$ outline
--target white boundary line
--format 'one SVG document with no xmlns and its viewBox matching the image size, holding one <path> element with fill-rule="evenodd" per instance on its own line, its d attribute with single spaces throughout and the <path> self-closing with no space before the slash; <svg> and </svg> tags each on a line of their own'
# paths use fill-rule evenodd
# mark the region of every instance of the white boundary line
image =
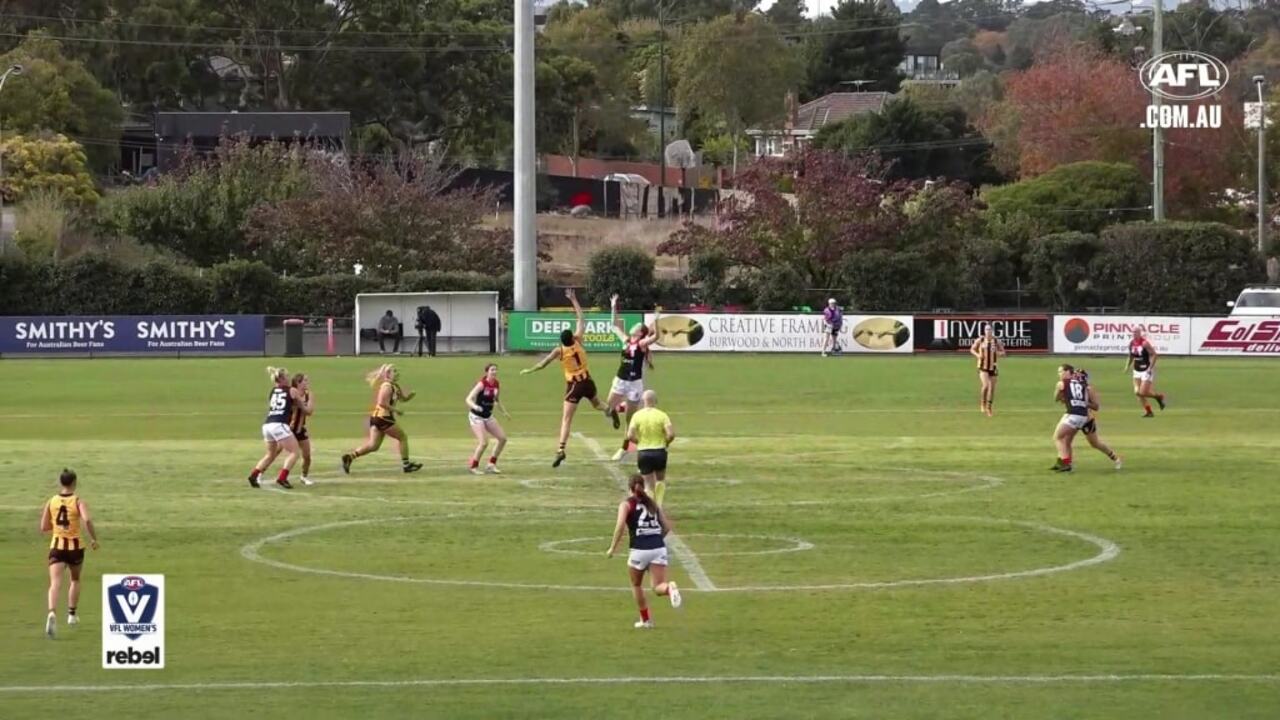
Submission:
<svg viewBox="0 0 1280 720">
<path fill-rule="evenodd" d="M 505 686 L 559 686 L 680 684 L 695 685 L 734 684 L 896 684 L 1015 685 L 1238 682 L 1247 683 L 1279 683 L 1280 674 L 1237 674 L 1215 673 L 1173 674 L 1142 674 L 1038 675 L 931 675 L 841 674 L 797 676 L 775 675 L 580 677 L 489 678 L 433 678 L 389 680 L 275 681 L 246 681 L 96 685 L 0 685 L 0 694 L 75 692 L 80 693 L 233 690 L 264 690 L 324 688 L 375 688 Z"/>
<path fill-rule="evenodd" d="M 692 550 L 673 530 L 664 539 L 666 544 L 699 590 L 708 591 L 716 591 L 717 587 L 700 564 L 698 557 Z M 603 463 L 606 470 L 620 488 L 626 491 L 628 480 L 615 463 L 609 462 L 610 458 L 598 441 L 580 432 L 575 432 L 574 435 L 584 442 L 597 458 Z"/>
</svg>

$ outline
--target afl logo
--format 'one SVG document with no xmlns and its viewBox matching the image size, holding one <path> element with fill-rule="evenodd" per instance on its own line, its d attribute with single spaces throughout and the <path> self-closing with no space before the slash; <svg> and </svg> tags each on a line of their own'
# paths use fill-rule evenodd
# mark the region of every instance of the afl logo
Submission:
<svg viewBox="0 0 1280 720">
<path fill-rule="evenodd" d="M 1066 339 L 1073 343 L 1079 344 L 1084 342 L 1090 337 L 1090 328 L 1089 324 L 1086 320 L 1079 318 L 1072 318 L 1065 323 L 1064 332 Z"/>
<path fill-rule="evenodd" d="M 1229 80 L 1229 70 L 1226 64 L 1214 56 L 1194 51 L 1176 51 L 1160 54 L 1149 59 L 1139 68 L 1140 82 L 1151 93 L 1165 99 L 1175 101 L 1189 101 L 1210 97 L 1224 90 Z"/>
</svg>

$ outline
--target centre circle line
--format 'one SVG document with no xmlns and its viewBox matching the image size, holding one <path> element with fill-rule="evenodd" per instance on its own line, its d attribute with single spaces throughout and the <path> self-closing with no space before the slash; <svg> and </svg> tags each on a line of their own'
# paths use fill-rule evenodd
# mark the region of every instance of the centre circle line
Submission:
<svg viewBox="0 0 1280 720">
<path fill-rule="evenodd" d="M 1048 534 L 1080 540 L 1099 548 L 1096 555 L 1068 563 L 1019 571 L 966 576 L 802 585 L 770 585 L 718 586 L 713 590 L 687 589 L 694 592 L 783 592 L 865 590 L 921 586 L 966 584 L 1052 575 L 1077 570 L 1111 561 L 1121 554 L 1121 546 L 1106 538 L 1042 523 L 975 516 L 932 516 L 939 520 L 958 520 L 1020 527 Z M 340 521 L 296 528 L 262 538 L 242 546 L 240 555 L 247 560 L 279 569 L 310 574 L 366 580 L 449 586 L 581 591 L 629 592 L 630 588 L 619 586 L 571 585 L 429 578 L 336 570 L 299 565 L 265 557 L 260 553 L 265 546 L 284 540 L 339 528 L 430 519 L 439 520 L 465 516 L 444 515 L 427 518 L 411 516 Z"/>
</svg>

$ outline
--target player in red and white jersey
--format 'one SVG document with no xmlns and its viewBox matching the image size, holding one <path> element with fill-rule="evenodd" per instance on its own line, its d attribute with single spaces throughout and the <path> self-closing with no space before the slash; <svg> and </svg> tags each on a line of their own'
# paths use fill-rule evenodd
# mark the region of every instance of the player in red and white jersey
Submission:
<svg viewBox="0 0 1280 720">
<path fill-rule="evenodd" d="M 627 333 L 622 320 L 618 316 L 618 294 L 611 295 L 611 324 L 615 334 L 623 343 L 621 361 L 605 405 L 605 414 L 611 419 L 615 429 L 620 429 L 623 425 L 619 412 L 619 403 L 625 399 L 626 424 L 629 426 L 632 415 L 638 410 L 645 390 L 643 375 L 646 365 L 652 369 L 652 346 L 658 340 L 657 326 L 658 312 L 656 308 L 652 327 L 637 322 Z M 626 456 L 629 446 L 629 440 L 624 432 L 621 448 L 611 457 L 615 461 L 622 461 Z"/>
<path fill-rule="evenodd" d="M 1129 348 L 1129 355 L 1125 370 L 1132 368 L 1134 393 L 1144 410 L 1144 417 L 1153 417 L 1154 415 L 1148 399 L 1155 399 L 1161 410 L 1165 410 L 1166 404 L 1165 395 L 1154 391 L 1155 369 L 1158 355 L 1149 340 L 1145 338 L 1141 327 L 1134 327 Z"/>
<path fill-rule="evenodd" d="M 499 457 L 507 442 L 507 437 L 503 429 L 493 414 L 495 405 L 509 419 L 511 418 L 499 398 L 500 385 L 497 377 L 497 364 L 490 363 L 485 366 L 484 374 L 467 395 L 465 402 L 469 410 L 469 423 L 473 434 L 477 441 L 477 446 L 470 459 L 470 473 L 475 474 L 484 474 L 479 468 L 479 462 L 487 446 L 490 436 L 497 441 L 493 454 L 489 457 L 485 472 L 496 474 L 500 472 L 497 467 Z"/>
</svg>

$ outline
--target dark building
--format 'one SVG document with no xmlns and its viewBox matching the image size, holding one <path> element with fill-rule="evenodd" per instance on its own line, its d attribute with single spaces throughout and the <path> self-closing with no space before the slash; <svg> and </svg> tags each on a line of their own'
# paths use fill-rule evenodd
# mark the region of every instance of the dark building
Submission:
<svg viewBox="0 0 1280 720">
<path fill-rule="evenodd" d="M 350 114 L 345 112 L 160 112 L 155 114 L 152 126 L 148 128 L 143 122 L 124 126 L 121 144 L 121 169 L 140 177 L 154 166 L 160 171 L 172 169 L 185 146 L 190 145 L 196 152 L 207 153 L 215 149 L 222 137 L 246 136 L 251 141 L 309 142 L 337 150 L 345 149 L 350 128 Z"/>
</svg>

